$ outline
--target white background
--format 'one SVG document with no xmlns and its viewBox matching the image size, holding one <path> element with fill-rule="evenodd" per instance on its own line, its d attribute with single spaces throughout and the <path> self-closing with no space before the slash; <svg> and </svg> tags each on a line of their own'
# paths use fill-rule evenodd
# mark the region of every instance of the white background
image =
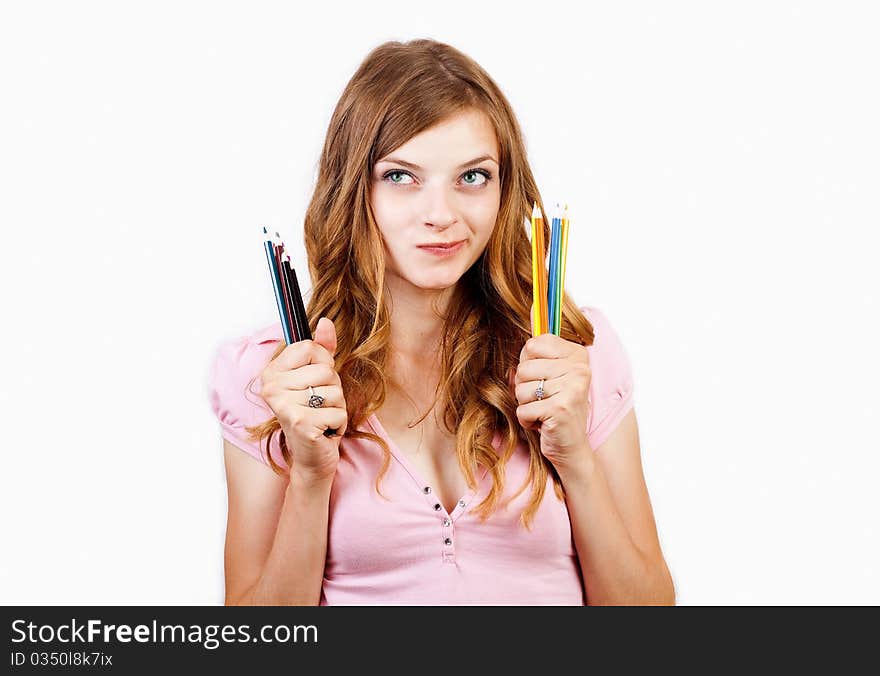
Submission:
<svg viewBox="0 0 880 676">
<path fill-rule="evenodd" d="M 262 223 L 280 230 L 304 264 L 301 225 L 326 127 L 339 94 L 368 51 L 387 39 L 434 38 L 454 45 L 480 62 L 506 92 L 524 129 L 530 159 L 546 202 L 566 199 L 573 209 L 566 288 L 578 301 L 604 310 L 632 359 L 644 466 L 662 542 L 681 604 L 880 604 L 880 548 L 877 429 L 880 330 L 877 261 L 880 134 L 878 15 L 870 2 L 578 3 L 504 3 L 474 2 L 353 4 L 325 3 L 4 3 L 0 12 L 0 206 L 3 306 L 0 394 L 4 440 L 0 473 L 0 604 L 220 604 L 226 499 L 219 428 L 208 406 L 205 381 L 216 344 L 278 320 L 258 231 Z"/>
</svg>

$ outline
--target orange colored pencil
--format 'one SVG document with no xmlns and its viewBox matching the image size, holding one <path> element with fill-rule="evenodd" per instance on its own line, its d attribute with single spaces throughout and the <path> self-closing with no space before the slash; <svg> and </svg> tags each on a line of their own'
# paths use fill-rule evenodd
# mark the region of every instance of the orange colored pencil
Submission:
<svg viewBox="0 0 880 676">
<path fill-rule="evenodd" d="M 546 266 L 546 252 L 544 234 L 544 223 L 542 214 L 535 200 L 533 204 L 532 219 L 533 286 L 538 296 L 534 301 L 534 309 L 533 336 L 548 332 L 549 328 L 547 300 L 548 296 L 548 284 Z"/>
</svg>

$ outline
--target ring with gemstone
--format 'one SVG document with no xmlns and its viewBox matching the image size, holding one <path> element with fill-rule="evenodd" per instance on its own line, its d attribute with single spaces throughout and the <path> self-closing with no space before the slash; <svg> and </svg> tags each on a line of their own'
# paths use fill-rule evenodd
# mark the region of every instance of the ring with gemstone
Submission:
<svg viewBox="0 0 880 676">
<path fill-rule="evenodd" d="M 324 398 L 319 395 L 315 394 L 314 388 L 311 386 L 309 386 L 310 396 L 308 402 L 308 406 L 315 408 L 323 406 L 324 402 Z"/>
<path fill-rule="evenodd" d="M 544 385 L 545 379 L 541 379 L 538 387 L 535 391 L 535 395 L 537 400 L 542 400 L 545 394 L 544 389 Z"/>
</svg>

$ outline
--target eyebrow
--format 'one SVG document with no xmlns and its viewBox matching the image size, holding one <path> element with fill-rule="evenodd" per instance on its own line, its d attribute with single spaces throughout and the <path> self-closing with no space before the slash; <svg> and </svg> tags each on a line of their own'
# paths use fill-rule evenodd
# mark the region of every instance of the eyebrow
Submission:
<svg viewBox="0 0 880 676">
<path fill-rule="evenodd" d="M 422 167 L 412 163 L 394 157 L 391 157 L 378 161 L 378 163 L 396 163 L 415 170 L 421 170 Z M 486 154 L 487 155 L 482 155 L 460 165 L 459 164 L 458 170 L 478 163 L 489 159 L 497 164 L 499 163 L 490 155 Z"/>
</svg>

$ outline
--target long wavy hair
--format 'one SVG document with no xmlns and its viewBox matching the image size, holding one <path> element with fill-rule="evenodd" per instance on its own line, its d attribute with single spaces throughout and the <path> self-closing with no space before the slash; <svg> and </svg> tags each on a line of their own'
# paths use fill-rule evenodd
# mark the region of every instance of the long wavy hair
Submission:
<svg viewBox="0 0 880 676">
<path fill-rule="evenodd" d="M 452 292 L 439 347 L 441 371 L 438 389 L 444 427 L 456 437 L 457 459 L 470 489 L 477 489 L 476 468 L 481 465 L 490 471 L 494 486 L 475 511 L 484 522 L 498 506 L 505 489 L 505 465 L 521 439 L 527 445 L 530 458 L 528 476 L 511 500 L 531 484 L 533 497 L 521 513 L 520 523 L 528 529 L 543 499 L 548 476 L 553 478 L 556 496 L 563 501 L 565 492 L 554 468 L 540 451 L 540 432 L 521 428 L 516 416 L 517 402 L 509 384 L 510 372 L 517 367 L 522 344 L 531 336 L 532 276 L 531 246 L 524 223 L 536 201 L 543 213 L 543 203 L 527 159 L 522 133 L 511 107 L 499 87 L 476 62 L 450 45 L 427 39 L 385 42 L 370 52 L 349 81 L 332 115 L 320 159 L 317 182 L 304 219 L 304 236 L 312 288 L 307 304 L 308 323 L 314 333 L 319 317 L 329 317 L 337 328 L 335 367 L 341 378 L 349 420 L 344 438 L 367 438 L 382 446 L 384 458 L 374 486 L 381 496 L 381 481 L 391 462 L 390 450 L 381 436 L 356 429 L 383 405 L 389 383 L 385 373 L 389 355 L 390 317 L 385 288 L 385 249 L 370 207 L 372 165 L 419 133 L 455 114 L 472 110 L 484 112 L 492 124 L 500 147 L 500 205 L 494 229 L 480 258 L 466 271 Z M 560 336 L 583 345 L 593 345 L 593 327 L 568 295 L 564 296 Z M 268 452 L 273 434 L 280 434 L 280 447 L 288 469 L 293 463 L 278 418 L 274 418 L 247 429 L 254 441 L 265 442 L 269 463 L 278 474 L 285 473 Z M 492 445 L 494 431 L 501 433 L 498 453 Z M 544 218 L 544 242 L 550 242 L 548 219 Z M 285 349 L 282 341 L 272 358 Z M 345 459 L 344 444 L 340 444 L 341 460 Z"/>
</svg>

